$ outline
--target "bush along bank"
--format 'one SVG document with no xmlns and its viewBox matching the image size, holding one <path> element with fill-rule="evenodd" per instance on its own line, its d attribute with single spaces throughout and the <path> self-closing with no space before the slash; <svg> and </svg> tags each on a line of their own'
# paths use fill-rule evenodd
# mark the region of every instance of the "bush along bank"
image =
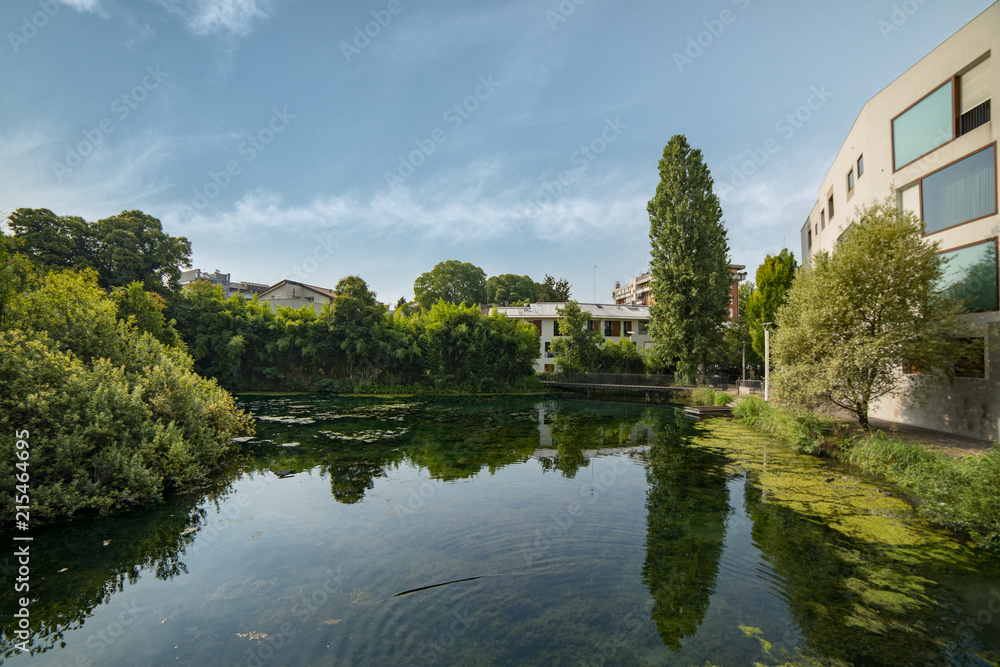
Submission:
<svg viewBox="0 0 1000 667">
<path fill-rule="evenodd" d="M 757 397 L 745 397 L 734 405 L 733 414 L 740 422 L 769 433 L 804 453 L 828 455 L 887 481 L 913 495 L 917 500 L 917 510 L 920 515 L 946 528 L 968 536 L 978 545 L 1000 551 L 1000 488 L 996 485 L 1000 475 L 1000 442 L 984 455 L 954 459 L 879 432 L 852 436 L 850 425 L 843 421 L 792 408 L 770 404 Z"/>
<path fill-rule="evenodd" d="M 206 481 L 235 449 L 232 437 L 252 433 L 251 417 L 238 410 L 232 397 L 214 381 L 196 375 L 191 357 L 179 347 L 168 346 L 136 328 L 133 319 L 119 321 L 115 301 L 98 286 L 94 273 L 53 272 L 42 277 L 37 285 L 15 294 L 0 328 L 0 431 L 18 436 L 0 439 L 0 528 L 28 519 L 23 507 L 30 505 L 30 523 L 35 526 L 81 512 L 107 513 L 117 509 L 160 500 L 167 490 L 185 491 Z"/>
</svg>

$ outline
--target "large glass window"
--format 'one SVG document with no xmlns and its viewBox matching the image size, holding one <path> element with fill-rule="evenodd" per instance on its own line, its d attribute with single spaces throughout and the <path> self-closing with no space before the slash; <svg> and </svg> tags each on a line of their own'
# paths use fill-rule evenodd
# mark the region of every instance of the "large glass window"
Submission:
<svg viewBox="0 0 1000 667">
<path fill-rule="evenodd" d="M 942 284 L 952 296 L 962 302 L 968 311 L 985 311 L 998 309 L 998 278 L 997 245 L 996 238 L 941 254 L 948 260 L 942 280 Z"/>
<path fill-rule="evenodd" d="M 991 146 L 922 179 L 922 207 L 925 230 L 928 234 L 972 220 L 996 213 L 996 171 L 995 148 Z"/>
<path fill-rule="evenodd" d="M 954 123 L 953 116 L 952 82 L 943 85 L 892 121 L 894 171 L 926 154 L 953 138 Z"/>
</svg>

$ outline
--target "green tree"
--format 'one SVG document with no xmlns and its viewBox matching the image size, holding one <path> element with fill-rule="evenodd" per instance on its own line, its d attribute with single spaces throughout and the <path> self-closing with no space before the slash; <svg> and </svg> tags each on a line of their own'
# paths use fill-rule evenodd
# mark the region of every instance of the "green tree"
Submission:
<svg viewBox="0 0 1000 667">
<path fill-rule="evenodd" d="M 177 287 L 181 266 L 189 266 L 191 244 L 183 237 L 172 237 L 162 231 L 161 221 L 140 211 L 126 211 L 91 224 L 76 216 L 57 216 L 51 210 L 19 208 L 10 217 L 10 226 L 23 245 L 23 252 L 37 265 L 47 268 L 93 268 L 97 270 L 99 285 L 106 289 L 125 286 L 135 281 L 142 281 L 145 291 L 165 294 Z"/>
<path fill-rule="evenodd" d="M 552 341 L 552 348 L 556 356 L 556 362 L 561 372 L 591 372 L 595 367 L 600 350 L 602 336 L 597 332 L 589 329 L 590 315 L 581 309 L 576 301 L 570 300 L 561 308 L 555 310 L 560 317 L 559 324 L 559 336 Z"/>
<path fill-rule="evenodd" d="M 144 291 L 142 282 L 135 281 L 126 286 L 115 288 L 110 295 L 117 306 L 119 319 L 130 322 L 140 331 L 148 333 L 165 345 L 176 345 L 181 342 L 180 337 L 174 326 L 174 322 L 166 320 L 163 313 L 166 306 L 164 298 L 158 294 Z"/>
<path fill-rule="evenodd" d="M 786 247 L 777 256 L 767 255 L 763 264 L 758 267 L 756 274 L 756 288 L 747 303 L 747 322 L 754 352 L 762 359 L 765 355 L 765 338 L 763 324 L 775 322 L 778 310 L 785 301 L 788 293 L 794 281 L 798 266 L 793 254 Z"/>
<path fill-rule="evenodd" d="M 448 260 L 439 263 L 430 271 L 420 275 L 414 283 L 414 299 L 424 311 L 440 300 L 450 303 L 461 304 L 468 306 L 487 303 L 486 282 L 486 274 L 482 269 L 474 265 L 453 260 Z"/>
<path fill-rule="evenodd" d="M 330 308 L 329 324 L 330 332 L 338 342 L 346 363 L 348 376 L 352 377 L 359 371 L 368 382 L 375 377 L 380 366 L 385 366 L 378 361 L 382 353 L 381 343 L 387 328 L 385 308 L 377 302 L 375 293 L 370 290 L 364 280 L 357 276 L 350 276 L 339 281 L 333 290 L 338 294 Z"/>
<path fill-rule="evenodd" d="M 890 197 L 861 208 L 832 254 L 824 252 L 814 255 L 810 270 L 800 272 L 777 316 L 778 329 L 771 344 L 776 369 L 775 390 L 782 400 L 806 404 L 834 404 L 852 412 L 860 424 L 867 426 L 870 403 L 880 398 L 900 394 L 903 384 L 900 369 L 918 366 L 924 381 L 914 384 L 913 391 L 951 376 L 951 365 L 961 352 L 961 344 L 954 336 L 956 317 L 962 307 L 938 287 L 945 267 L 937 245 L 922 240 L 922 223 L 911 213 L 899 210 Z"/>
<path fill-rule="evenodd" d="M 58 216 L 48 209 L 19 208 L 9 216 L 9 223 L 11 228 L 21 245 L 22 252 L 36 265 L 47 268 L 96 268 L 97 243 L 92 226 L 78 216 Z"/>
<path fill-rule="evenodd" d="M 561 279 L 557 281 L 553 276 L 546 274 L 543 282 L 538 284 L 539 288 L 538 302 L 565 302 L 571 300 L 571 287 L 567 279 Z"/>
<path fill-rule="evenodd" d="M 729 365 L 735 368 L 739 368 L 741 373 L 744 360 L 750 377 L 759 376 L 762 370 L 763 359 L 755 352 L 750 335 L 750 331 L 748 315 L 750 300 L 756 292 L 756 285 L 752 282 L 744 282 L 739 285 L 738 292 L 739 313 L 735 321 L 728 326 L 725 333 L 726 339 L 727 361 Z"/>
<path fill-rule="evenodd" d="M 190 266 L 191 243 L 184 237 L 173 237 L 163 232 L 160 220 L 140 211 L 133 210 L 100 220 L 93 225 L 98 246 L 96 261 L 102 287 L 109 288 L 127 285 L 134 281 L 141 281 L 147 291 L 163 294 L 178 287 L 181 266 Z"/>
<path fill-rule="evenodd" d="M 707 372 L 710 354 L 723 346 L 723 322 L 727 319 L 732 279 L 729 267 L 727 236 L 718 199 L 713 190 L 713 180 L 699 150 L 691 148 L 683 135 L 675 135 L 666 146 L 659 164 L 660 181 L 647 207 L 650 219 L 651 263 L 651 292 L 656 301 L 650 311 L 650 333 L 653 340 L 653 352 L 661 365 L 675 363 L 679 375 L 692 376 L 700 364 L 703 373 Z"/>
<path fill-rule="evenodd" d="M 6 236 L 0 230 L 0 330 L 4 329 L 7 323 L 12 302 L 34 282 L 35 276 L 34 268 L 29 260 L 19 252 L 20 244 L 17 238 Z"/>
<path fill-rule="evenodd" d="M 539 284 L 526 275 L 520 276 L 513 274 L 503 274 L 488 278 L 486 282 L 487 302 L 500 306 L 520 305 L 538 301 L 540 292 Z"/>
</svg>

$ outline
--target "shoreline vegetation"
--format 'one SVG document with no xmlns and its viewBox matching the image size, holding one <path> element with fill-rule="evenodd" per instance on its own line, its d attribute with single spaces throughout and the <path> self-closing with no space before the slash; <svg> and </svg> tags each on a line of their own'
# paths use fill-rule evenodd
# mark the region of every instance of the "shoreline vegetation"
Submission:
<svg viewBox="0 0 1000 667">
<path fill-rule="evenodd" d="M 1000 491 L 995 483 L 1000 477 L 1000 442 L 983 454 L 954 458 L 880 431 L 859 431 L 852 423 L 795 408 L 771 404 L 758 397 L 746 396 L 734 403 L 733 416 L 737 421 L 772 435 L 790 447 L 803 453 L 832 458 L 848 464 L 909 494 L 919 515 L 943 527 L 966 537 L 979 546 L 1000 551 Z"/>
</svg>

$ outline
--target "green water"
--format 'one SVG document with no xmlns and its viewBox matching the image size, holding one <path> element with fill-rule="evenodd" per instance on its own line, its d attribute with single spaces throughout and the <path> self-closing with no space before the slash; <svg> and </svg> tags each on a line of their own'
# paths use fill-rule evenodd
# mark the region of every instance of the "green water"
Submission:
<svg viewBox="0 0 1000 667">
<path fill-rule="evenodd" d="M 561 665 L 780 665 L 1000 665 L 1000 561 L 922 523 L 895 493 L 828 462 L 794 454 L 728 419 L 689 424 L 673 407 L 526 397 L 438 398 L 245 397 L 243 406 L 258 416 L 257 438 L 242 444 L 242 456 L 200 493 L 110 517 L 81 519 L 31 533 L 30 655 L 16 650 L 13 535 L 0 535 L 4 541 L 3 660 L 9 665 Z"/>
</svg>

